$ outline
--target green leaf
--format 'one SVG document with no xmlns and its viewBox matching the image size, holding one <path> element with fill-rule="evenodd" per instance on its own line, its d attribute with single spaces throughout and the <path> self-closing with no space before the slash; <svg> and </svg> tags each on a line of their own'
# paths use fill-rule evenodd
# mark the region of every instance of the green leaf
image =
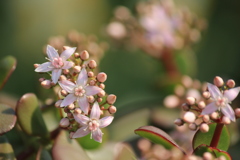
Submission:
<svg viewBox="0 0 240 160">
<path fill-rule="evenodd" d="M 7 105 L 1 104 L 0 105 L 0 135 L 1 135 L 11 130 L 15 125 L 16 121 L 16 117 L 14 109 L 13 109 Z"/>
<path fill-rule="evenodd" d="M 193 141 L 193 150 L 202 144 L 204 144 L 210 146 L 212 139 L 217 124 L 215 123 L 211 123 L 213 124 L 209 124 L 209 131 L 205 133 L 202 133 L 199 129 L 194 136 Z M 229 147 L 230 143 L 230 136 L 227 128 L 224 124 L 224 127 L 223 127 L 219 142 L 218 143 L 217 148 L 222 150 L 227 151 Z"/>
<path fill-rule="evenodd" d="M 8 56 L 6 57 L 0 61 L 0 89 L 2 89 L 5 84 L 14 70 L 15 70 L 16 66 L 17 63 L 15 58 L 11 56 Z"/>
<path fill-rule="evenodd" d="M 42 110 L 42 115 L 45 122 L 47 128 L 49 132 L 50 132 L 56 129 L 56 127 L 57 129 L 59 125 L 59 121 L 61 118 L 60 119 L 59 109 L 55 109 L 57 108 L 54 106 L 49 106 L 43 109 Z"/>
<path fill-rule="evenodd" d="M 47 128 L 44 122 L 41 111 L 38 105 L 38 100 L 34 93 L 27 93 L 21 97 L 17 104 L 16 110 L 18 119 L 18 121 L 23 131 L 27 133 L 29 135 L 35 135 L 43 137 L 47 137 L 49 136 L 48 133 Z"/>
<path fill-rule="evenodd" d="M 45 149 L 41 147 L 40 147 L 36 156 L 36 160 L 52 160 L 52 158 L 49 152 Z"/>
<path fill-rule="evenodd" d="M 203 144 L 199 146 L 194 150 L 194 154 L 202 157 L 205 152 L 209 152 L 216 158 L 221 157 L 219 156 L 223 156 L 227 159 L 225 160 L 232 160 L 231 156 L 225 151 L 223 151 L 219 149 L 212 147 L 211 147 L 207 145 Z"/>
<path fill-rule="evenodd" d="M 62 160 L 67 160 L 65 159 L 73 160 L 77 160 L 81 159 L 86 160 L 91 160 L 82 148 L 75 139 L 71 139 L 70 140 L 69 135 L 66 131 L 62 130 L 61 130 L 55 141 L 52 149 L 52 153 L 53 159 Z"/>
<path fill-rule="evenodd" d="M 1 159 L 6 160 L 4 159 L 8 160 L 9 159 L 14 160 L 16 159 L 14 153 L 14 152 L 11 145 L 8 141 L 6 137 L 4 136 L 0 136 L 0 159 L 3 160 Z"/>
<path fill-rule="evenodd" d="M 151 141 L 156 144 L 159 144 L 163 146 L 167 149 L 169 150 L 175 148 L 177 148 L 185 154 L 185 153 L 182 148 L 180 148 L 174 140 L 166 133 L 162 130 L 153 126 L 144 126 L 135 130 L 135 133 L 142 137 L 143 137 L 150 140 Z"/>
<path fill-rule="evenodd" d="M 115 160 L 137 160 L 136 155 L 134 153 L 133 149 L 127 144 L 123 143 L 119 143 L 117 146 L 115 158 Z"/>
</svg>

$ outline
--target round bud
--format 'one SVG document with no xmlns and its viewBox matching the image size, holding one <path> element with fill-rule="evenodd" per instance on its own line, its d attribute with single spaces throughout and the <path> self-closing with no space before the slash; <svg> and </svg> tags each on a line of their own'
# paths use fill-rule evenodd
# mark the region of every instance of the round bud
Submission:
<svg viewBox="0 0 240 160">
<path fill-rule="evenodd" d="M 209 115 L 203 115 L 202 120 L 206 123 L 208 123 L 210 119 Z"/>
<path fill-rule="evenodd" d="M 113 94 L 111 94 L 107 96 L 107 103 L 110 104 L 114 104 L 116 100 L 117 97 Z"/>
<path fill-rule="evenodd" d="M 105 92 L 103 89 L 102 91 L 98 92 L 97 96 L 98 95 L 100 97 L 104 97 L 106 93 Z"/>
<path fill-rule="evenodd" d="M 60 81 L 62 81 L 67 80 L 66 76 L 62 75 L 60 77 Z"/>
<path fill-rule="evenodd" d="M 190 112 L 186 112 L 183 116 L 183 120 L 188 123 L 193 123 L 195 121 L 196 117 L 194 113 L 189 111 Z"/>
<path fill-rule="evenodd" d="M 58 108 L 59 108 L 63 100 L 58 100 L 57 102 L 56 100 L 55 107 Z"/>
<path fill-rule="evenodd" d="M 79 58 L 80 56 L 80 54 L 78 53 L 74 53 L 74 57 L 76 58 Z"/>
<path fill-rule="evenodd" d="M 97 75 L 97 79 L 99 82 L 103 82 L 102 83 L 106 81 L 107 77 L 106 73 L 102 72 L 101 72 Z"/>
<path fill-rule="evenodd" d="M 181 80 L 183 85 L 187 88 L 191 87 L 193 82 L 191 78 L 188 76 L 184 75 L 182 78 L 182 80 Z"/>
<path fill-rule="evenodd" d="M 235 81 L 231 79 L 229 79 L 226 83 L 226 85 L 230 88 L 236 87 L 235 86 Z"/>
<path fill-rule="evenodd" d="M 197 102 L 196 101 L 194 97 L 187 97 L 186 100 L 187 104 L 192 105 L 193 105 Z"/>
<path fill-rule="evenodd" d="M 95 80 L 90 80 L 89 83 L 90 86 L 94 86 L 96 84 Z"/>
<path fill-rule="evenodd" d="M 236 108 L 235 110 L 235 114 L 239 119 L 240 115 L 240 108 Z"/>
<path fill-rule="evenodd" d="M 39 82 L 41 82 L 45 80 L 45 78 L 39 78 Z"/>
<path fill-rule="evenodd" d="M 188 124 L 190 125 L 188 126 L 190 130 L 196 131 L 195 130 L 197 129 L 197 125 L 194 123 L 190 123 L 192 124 Z"/>
<path fill-rule="evenodd" d="M 65 128 L 69 126 L 70 124 L 69 119 L 67 118 L 62 118 L 60 121 L 59 125 L 61 126 L 59 127 Z"/>
<path fill-rule="evenodd" d="M 223 115 L 222 122 L 223 124 L 227 125 L 231 123 L 231 121 L 228 117 L 224 116 Z"/>
<path fill-rule="evenodd" d="M 61 90 L 61 95 L 63 96 L 67 96 L 68 94 L 69 93 L 65 90 Z"/>
<path fill-rule="evenodd" d="M 94 76 L 94 73 L 91 71 L 90 71 L 86 74 L 88 74 L 88 78 L 89 76 L 90 78 Z"/>
<path fill-rule="evenodd" d="M 88 96 L 87 98 L 89 103 L 93 103 L 95 100 L 96 99 L 92 96 Z"/>
<path fill-rule="evenodd" d="M 198 108 L 200 109 L 204 109 L 206 105 L 204 101 L 200 101 L 198 104 Z"/>
<path fill-rule="evenodd" d="M 214 112 L 210 114 L 211 119 L 215 120 L 218 119 L 219 114 L 216 112 Z"/>
<path fill-rule="evenodd" d="M 73 70 L 75 73 L 79 73 L 81 70 L 81 66 L 74 66 Z"/>
<path fill-rule="evenodd" d="M 97 102 L 101 103 L 99 102 L 102 102 L 102 98 L 98 98 L 97 101 Z"/>
<path fill-rule="evenodd" d="M 117 110 L 115 106 L 110 106 L 108 109 L 109 113 L 112 114 L 116 113 Z"/>
<path fill-rule="evenodd" d="M 179 118 L 175 120 L 174 123 L 175 124 L 178 126 L 182 126 L 184 123 L 185 122 L 181 119 Z"/>
<path fill-rule="evenodd" d="M 52 88 L 51 87 L 51 81 L 49 80 L 45 80 L 41 82 L 41 86 L 46 89 Z"/>
<path fill-rule="evenodd" d="M 218 157 L 218 160 L 228 160 L 224 157 L 226 156 L 220 155 L 222 156 Z"/>
<path fill-rule="evenodd" d="M 34 64 L 34 68 L 36 68 L 40 66 L 40 64 Z"/>
<path fill-rule="evenodd" d="M 95 60 L 90 60 L 92 61 L 89 61 L 88 65 L 90 69 L 93 69 L 97 67 L 97 64 Z"/>
<path fill-rule="evenodd" d="M 174 108 L 178 106 L 179 104 L 179 98 L 175 95 L 170 95 L 166 97 L 165 96 L 164 102 L 163 102 L 166 107 L 170 108 Z"/>
<path fill-rule="evenodd" d="M 105 86 L 102 82 L 100 85 L 99 83 L 99 88 L 104 89 L 105 89 Z"/>
<path fill-rule="evenodd" d="M 214 79 L 214 84 L 218 87 L 222 87 L 224 84 L 224 82 L 222 78 L 218 76 L 217 75 Z"/>
<path fill-rule="evenodd" d="M 213 158 L 212 154 L 209 152 L 205 152 L 203 155 L 203 159 L 206 160 L 212 160 Z"/>
<path fill-rule="evenodd" d="M 210 96 L 210 92 L 206 91 L 205 90 L 202 94 L 204 98 L 209 99 L 211 95 Z"/>
<path fill-rule="evenodd" d="M 79 108 L 75 108 L 74 113 L 77 114 L 81 114 L 82 112 L 83 111 Z"/>
<path fill-rule="evenodd" d="M 89 57 L 89 53 L 85 50 L 80 53 L 80 58 L 83 60 L 87 60 Z"/>
<path fill-rule="evenodd" d="M 69 104 L 67 108 L 70 110 L 72 110 L 76 107 L 75 106 L 72 102 L 70 105 Z"/>
<path fill-rule="evenodd" d="M 68 74 L 71 72 L 67 69 L 64 69 L 63 72 L 63 74 L 67 75 Z"/>
<path fill-rule="evenodd" d="M 204 123 L 203 122 L 200 126 L 200 128 L 199 128 L 201 132 L 205 133 L 209 131 L 209 127 L 208 124 Z"/>
</svg>

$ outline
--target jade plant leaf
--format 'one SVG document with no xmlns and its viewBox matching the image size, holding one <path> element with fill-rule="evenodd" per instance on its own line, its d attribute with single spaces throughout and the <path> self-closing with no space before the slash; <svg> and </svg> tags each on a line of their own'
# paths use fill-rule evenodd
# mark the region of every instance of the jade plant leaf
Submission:
<svg viewBox="0 0 240 160">
<path fill-rule="evenodd" d="M 1 136 L 0 137 L 0 158 L 1 160 L 3 159 L 7 159 L 5 160 L 9 159 L 14 160 L 16 159 L 14 153 L 13 149 L 11 145 L 8 141 L 6 137 L 3 135 Z"/>
<path fill-rule="evenodd" d="M 231 156 L 225 151 L 223 151 L 219 149 L 205 145 L 206 144 L 203 144 L 199 146 L 194 150 L 194 154 L 200 156 L 204 156 L 202 155 L 206 152 L 210 152 L 215 158 L 221 157 L 219 156 L 223 156 L 227 159 L 225 160 L 232 160 Z"/>
<path fill-rule="evenodd" d="M 38 151 L 36 156 L 36 160 L 52 160 L 52 158 L 49 152 L 41 146 Z"/>
<path fill-rule="evenodd" d="M 21 97 L 17 104 L 16 110 L 18 119 L 18 121 L 23 131 L 27 133 L 29 135 L 36 135 L 41 137 L 45 137 L 45 138 L 49 136 L 48 133 L 47 128 L 43 119 L 41 111 L 38 104 L 38 100 L 34 93 L 27 93 Z"/>
<path fill-rule="evenodd" d="M 52 153 L 53 159 L 62 160 L 67 160 L 65 159 L 73 160 L 77 160 L 81 159 L 86 160 L 91 160 L 82 148 L 75 139 L 71 139 L 70 140 L 69 135 L 66 131 L 62 130 L 61 130 L 55 141 L 52 149 Z"/>
<path fill-rule="evenodd" d="M 210 146 L 212 138 L 213 137 L 216 126 L 216 123 L 211 123 L 213 124 L 209 124 L 209 131 L 205 133 L 202 133 L 199 129 L 194 136 L 193 141 L 193 149 L 194 149 L 203 144 Z M 230 143 L 230 136 L 228 130 L 226 126 L 224 126 L 222 130 L 222 132 L 220 136 L 220 139 L 218 143 L 217 148 L 221 150 L 227 151 L 229 147 Z"/>
<path fill-rule="evenodd" d="M 9 78 L 13 71 L 15 70 L 16 66 L 17 63 L 15 58 L 11 56 L 6 56 L 8 57 L 4 57 L 0 62 L 0 89 L 2 89 L 4 85 Z"/>
<path fill-rule="evenodd" d="M 182 148 L 180 148 L 176 142 L 166 133 L 162 130 L 153 126 L 144 126 L 135 130 L 135 133 L 142 137 L 143 137 L 150 140 L 151 141 L 156 144 L 159 144 L 163 146 L 167 149 L 169 150 L 175 148 L 177 148 L 185 154 L 185 153 Z"/>
<path fill-rule="evenodd" d="M 137 160 L 136 155 L 135 155 L 133 150 L 130 145 L 124 143 L 121 143 L 117 144 L 115 159 L 116 160 Z"/>
<path fill-rule="evenodd" d="M 1 135 L 9 131 L 15 126 L 16 120 L 16 115 L 14 109 L 13 109 L 7 105 L 1 104 L 0 105 L 0 135 Z"/>
</svg>

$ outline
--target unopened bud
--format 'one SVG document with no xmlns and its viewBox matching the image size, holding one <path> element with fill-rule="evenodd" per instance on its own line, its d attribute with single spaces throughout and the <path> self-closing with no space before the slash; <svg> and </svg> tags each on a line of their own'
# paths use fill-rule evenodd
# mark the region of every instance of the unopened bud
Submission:
<svg viewBox="0 0 240 160">
<path fill-rule="evenodd" d="M 83 111 L 79 108 L 75 108 L 74 113 L 77 114 L 81 114 L 82 112 Z"/>
<path fill-rule="evenodd" d="M 219 114 L 216 112 L 214 112 L 210 114 L 211 119 L 215 120 L 218 119 Z"/>
<path fill-rule="evenodd" d="M 200 101 L 198 104 L 198 108 L 200 109 L 204 109 L 206 105 L 204 101 Z"/>
<path fill-rule="evenodd" d="M 194 113 L 189 111 L 190 112 L 186 112 L 183 116 L 183 120 L 188 123 L 193 123 L 195 121 L 196 117 Z"/>
<path fill-rule="evenodd" d="M 83 60 L 87 60 L 89 57 L 89 53 L 85 50 L 80 53 L 80 58 Z"/>
<path fill-rule="evenodd" d="M 102 98 L 98 98 L 97 101 L 97 102 L 101 103 L 99 102 L 102 102 Z"/>
<path fill-rule="evenodd" d="M 166 97 L 165 96 L 164 102 L 163 102 L 166 107 L 170 108 L 174 108 L 178 106 L 179 104 L 179 98 L 175 95 L 170 95 Z"/>
<path fill-rule="evenodd" d="M 67 108 L 70 110 L 72 110 L 76 107 L 75 106 L 72 102 L 70 105 L 69 104 Z"/>
<path fill-rule="evenodd" d="M 39 82 L 41 82 L 45 80 L 45 78 L 39 78 Z"/>
<path fill-rule="evenodd" d="M 108 109 L 109 113 L 112 114 L 116 113 L 117 110 L 115 106 L 110 106 Z"/>
<path fill-rule="evenodd" d="M 51 81 L 49 80 L 45 80 L 41 82 L 41 86 L 46 89 L 52 88 L 51 87 Z"/>
<path fill-rule="evenodd" d="M 218 156 L 218 160 L 227 160 L 225 156 L 221 155 L 219 158 Z"/>
<path fill-rule="evenodd" d="M 98 92 L 97 96 L 98 95 L 100 97 L 104 97 L 106 93 L 105 92 L 103 89 L 102 91 Z"/>
<path fill-rule="evenodd" d="M 66 76 L 62 75 L 60 77 L 60 81 L 62 81 L 67 80 Z"/>
<path fill-rule="evenodd" d="M 69 118 L 73 118 L 73 114 L 70 112 L 68 113 L 67 114 L 68 119 Z"/>
<path fill-rule="evenodd" d="M 107 96 L 107 103 L 110 104 L 114 104 L 116 100 L 117 97 L 115 96 L 117 95 L 111 94 Z"/>
<path fill-rule="evenodd" d="M 202 120 L 206 123 L 208 123 L 210 119 L 209 115 L 203 115 Z"/>
<path fill-rule="evenodd" d="M 183 79 L 181 80 L 183 85 L 187 88 L 191 87 L 193 82 L 193 81 L 189 76 L 185 75 L 181 78 Z"/>
<path fill-rule="evenodd" d="M 235 110 L 235 114 L 239 119 L 240 115 L 240 108 L 236 108 Z"/>
<path fill-rule="evenodd" d="M 74 53 L 74 57 L 76 58 L 79 58 L 80 56 L 80 54 L 78 53 Z"/>
<path fill-rule="evenodd" d="M 96 84 L 95 80 L 90 80 L 89 83 L 90 86 L 94 86 Z"/>
<path fill-rule="evenodd" d="M 89 76 L 90 78 L 94 76 L 94 73 L 91 71 L 90 71 L 86 74 L 88 74 L 88 78 Z"/>
<path fill-rule="evenodd" d="M 196 101 L 194 97 L 187 97 L 186 100 L 187 104 L 192 105 L 194 105 Z"/>
<path fill-rule="evenodd" d="M 206 91 L 205 90 L 202 94 L 204 98 L 209 99 L 211 95 L 210 96 L 210 92 Z"/>
<path fill-rule="evenodd" d="M 107 77 L 106 73 L 102 72 L 97 75 L 97 79 L 98 81 L 103 83 L 104 82 L 106 81 Z"/>
<path fill-rule="evenodd" d="M 205 133 L 209 131 L 209 127 L 208 124 L 204 123 L 203 122 L 200 126 L 200 128 L 199 128 L 201 132 Z"/>
<path fill-rule="evenodd" d="M 65 90 L 61 90 L 61 95 L 63 96 L 67 96 L 68 94 L 69 93 Z"/>
<path fill-rule="evenodd" d="M 206 160 L 212 160 L 213 158 L 212 154 L 209 152 L 205 152 L 203 155 L 203 159 Z"/>
<path fill-rule="evenodd" d="M 96 99 L 92 96 L 88 96 L 87 98 L 89 103 L 93 103 L 95 100 Z"/>
<path fill-rule="evenodd" d="M 222 78 L 218 76 L 217 75 L 214 79 L 214 84 L 218 87 L 222 87 L 224 84 L 224 82 Z"/>
<path fill-rule="evenodd" d="M 182 126 L 184 123 L 185 122 L 181 119 L 179 118 L 175 120 L 174 123 L 175 124 L 178 126 Z"/>
<path fill-rule="evenodd" d="M 67 69 L 64 69 L 63 72 L 63 74 L 67 75 L 68 74 L 71 72 Z"/>
<path fill-rule="evenodd" d="M 67 118 L 62 118 L 59 124 L 61 126 L 59 127 L 65 128 L 69 126 L 70 124 L 69 119 Z"/>
<path fill-rule="evenodd" d="M 88 65 L 90 69 L 93 69 L 97 67 L 97 64 L 95 60 L 90 60 L 92 61 L 89 61 Z"/>
<path fill-rule="evenodd" d="M 40 66 L 40 64 L 34 64 L 34 68 L 36 68 Z"/>
<path fill-rule="evenodd" d="M 73 70 L 75 73 L 79 73 L 81 70 L 81 66 L 75 66 L 74 65 Z"/>
<path fill-rule="evenodd" d="M 58 108 L 59 108 L 63 100 L 58 100 L 57 102 L 56 100 L 55 107 Z"/>
<path fill-rule="evenodd" d="M 226 85 L 230 88 L 236 87 L 235 86 L 235 81 L 231 79 L 229 79 L 226 83 Z"/>
<path fill-rule="evenodd" d="M 188 127 L 190 127 L 188 128 L 194 131 L 197 129 L 197 125 L 194 123 L 191 123 L 191 125 L 190 123 Z"/>
<path fill-rule="evenodd" d="M 99 88 L 104 89 L 105 89 L 105 86 L 102 82 L 100 85 L 99 83 Z"/>
<path fill-rule="evenodd" d="M 224 116 L 223 115 L 222 122 L 223 124 L 227 125 L 231 123 L 231 121 L 228 117 Z"/>
</svg>

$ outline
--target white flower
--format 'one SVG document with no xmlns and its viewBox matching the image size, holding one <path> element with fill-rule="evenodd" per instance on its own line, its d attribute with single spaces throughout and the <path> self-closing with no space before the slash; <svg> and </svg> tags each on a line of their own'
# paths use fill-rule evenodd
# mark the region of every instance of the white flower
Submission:
<svg viewBox="0 0 240 160">
<path fill-rule="evenodd" d="M 107 126 L 112 122 L 114 117 L 112 116 L 107 116 L 100 119 L 100 110 L 99 106 L 97 102 L 96 101 L 93 105 L 90 116 L 90 118 L 81 114 L 73 114 L 75 119 L 82 127 L 77 130 L 73 135 L 72 138 L 77 138 L 85 136 L 90 133 L 92 138 L 96 141 L 101 143 L 102 141 L 102 136 L 103 134 L 100 128 L 103 128 Z"/>
<path fill-rule="evenodd" d="M 47 54 L 50 62 L 46 62 L 42 64 L 41 64 L 34 70 L 37 72 L 47 72 L 52 71 L 52 79 L 53 83 L 57 83 L 60 76 L 62 72 L 62 69 L 68 69 L 72 67 L 73 66 L 73 62 L 69 61 L 66 60 L 75 52 L 76 48 L 77 47 L 71 48 L 69 48 L 63 51 L 59 57 L 59 55 L 55 49 L 52 46 L 48 45 L 47 48 Z"/>
<path fill-rule="evenodd" d="M 224 93 L 220 92 L 220 91 L 217 86 L 216 86 L 212 84 L 208 83 L 208 89 L 210 93 L 213 100 L 213 102 L 207 105 L 205 109 L 203 110 L 201 114 L 204 115 L 210 114 L 215 111 L 217 110 L 221 110 L 222 113 L 227 117 L 233 121 L 235 121 L 235 114 L 232 108 L 229 104 L 232 101 L 236 98 L 239 93 L 240 89 L 239 87 L 234 88 L 224 91 Z"/>
<path fill-rule="evenodd" d="M 69 93 L 64 99 L 61 104 L 60 107 L 68 106 L 69 105 L 75 101 L 77 101 L 79 106 L 83 112 L 87 114 L 89 110 L 89 103 L 87 97 L 88 96 L 92 96 L 102 91 L 102 89 L 96 86 L 91 86 L 87 85 L 88 76 L 85 68 L 82 68 L 82 69 L 77 79 L 76 84 L 72 82 L 67 80 L 59 81 L 59 85 L 62 86 L 60 87 Z"/>
</svg>

